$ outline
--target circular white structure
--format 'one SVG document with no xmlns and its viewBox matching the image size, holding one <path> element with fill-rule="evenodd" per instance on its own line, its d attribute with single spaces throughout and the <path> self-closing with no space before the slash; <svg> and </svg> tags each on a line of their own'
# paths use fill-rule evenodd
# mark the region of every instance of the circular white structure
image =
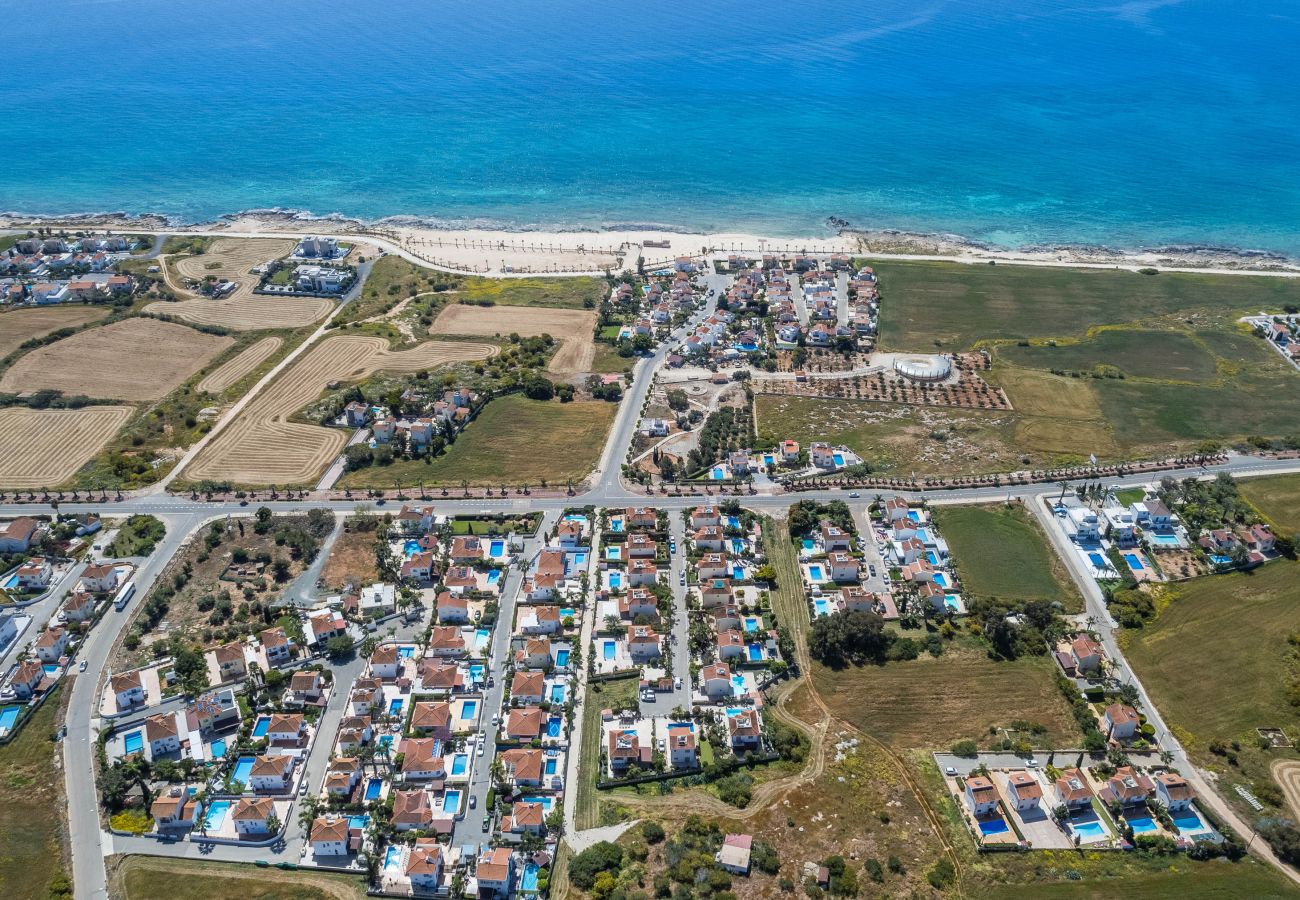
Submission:
<svg viewBox="0 0 1300 900">
<path fill-rule="evenodd" d="M 910 380 L 922 382 L 933 382 L 942 381 L 950 375 L 952 368 L 951 360 L 947 356 L 935 355 L 904 355 L 896 358 L 894 362 L 894 369 L 900 375 Z"/>
</svg>

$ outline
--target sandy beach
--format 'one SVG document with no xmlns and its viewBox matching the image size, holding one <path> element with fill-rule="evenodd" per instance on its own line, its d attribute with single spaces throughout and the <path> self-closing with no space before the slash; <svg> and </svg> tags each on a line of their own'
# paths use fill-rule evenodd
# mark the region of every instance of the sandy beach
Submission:
<svg viewBox="0 0 1300 900">
<path fill-rule="evenodd" d="M 363 236 L 390 252 L 397 252 L 415 262 L 451 271 L 497 276 L 600 274 L 635 269 L 639 257 L 648 269 L 682 256 L 749 254 L 843 253 L 880 259 L 928 259 L 960 262 L 1085 267 L 1157 268 L 1212 273 L 1300 276 L 1300 261 L 1269 252 L 1193 246 L 1119 250 L 1105 247 L 1073 246 L 1010 249 L 994 247 L 951 235 L 929 235 L 889 230 L 844 229 L 835 234 L 802 237 L 764 236 L 741 231 L 700 233 L 657 229 L 563 230 L 502 230 L 445 227 L 404 216 L 369 222 L 337 216 L 322 217 L 275 210 L 258 210 L 229 215 L 212 222 L 180 224 L 155 215 L 90 214 L 78 216 L 44 217 L 0 214 L 0 231 L 45 227 L 70 230 L 92 228 L 119 231 L 214 234 L 269 238 L 321 234 Z"/>
</svg>

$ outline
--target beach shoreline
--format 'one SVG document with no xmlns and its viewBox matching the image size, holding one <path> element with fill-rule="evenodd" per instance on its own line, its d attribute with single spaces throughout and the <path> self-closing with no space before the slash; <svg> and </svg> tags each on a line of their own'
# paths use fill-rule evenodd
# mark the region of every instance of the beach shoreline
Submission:
<svg viewBox="0 0 1300 900">
<path fill-rule="evenodd" d="M 828 219 L 823 235 L 767 236 L 744 231 L 695 231 L 664 225 L 617 225 L 600 229 L 485 225 L 400 215 L 369 221 L 336 213 L 323 215 L 287 209 L 258 209 L 229 214 L 207 222 L 181 222 L 163 215 L 111 212 L 53 215 L 0 212 L 0 232 L 39 228 L 96 229 L 177 234 L 218 234 L 258 236 L 304 234 L 352 235 L 386 239 L 416 260 L 446 269 L 487 274 L 566 274 L 635 268 L 638 253 L 647 265 L 657 265 L 679 256 L 743 254 L 841 253 L 870 257 L 1037 265 L 1142 268 L 1248 274 L 1300 275 L 1300 260 L 1277 252 L 1213 246 L 1179 245 L 1131 248 L 1073 244 L 1007 248 L 953 234 L 858 228 L 847 222 Z"/>
</svg>

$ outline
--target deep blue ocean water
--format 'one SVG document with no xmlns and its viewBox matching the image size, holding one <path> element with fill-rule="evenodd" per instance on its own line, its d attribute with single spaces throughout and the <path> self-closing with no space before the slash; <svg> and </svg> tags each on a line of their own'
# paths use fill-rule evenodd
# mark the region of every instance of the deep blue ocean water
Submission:
<svg viewBox="0 0 1300 900">
<path fill-rule="evenodd" d="M 692 2 L 533 0 L 384 0 L 338 4 L 292 0 L 48 0 L 5 9 L 4 125 L 0 129 L 0 210 L 159 212 L 193 222 L 248 208 L 280 207 L 374 218 L 398 214 L 520 227 L 637 224 L 755 230 L 784 236 L 824 232 L 828 215 L 865 227 L 949 232 L 1004 245 L 1074 242 L 1128 247 L 1178 242 L 1300 252 L 1300 8 L 1297 2 L 1022 0 L 836 0 L 699 0 Z"/>
</svg>

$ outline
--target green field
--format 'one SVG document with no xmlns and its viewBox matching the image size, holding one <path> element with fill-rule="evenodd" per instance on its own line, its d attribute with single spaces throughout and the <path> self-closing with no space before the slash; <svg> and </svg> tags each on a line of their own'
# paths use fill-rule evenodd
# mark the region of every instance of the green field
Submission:
<svg viewBox="0 0 1300 900">
<path fill-rule="evenodd" d="M 1300 897 L 1300 888 L 1262 863 L 1244 861 L 1237 863 L 1205 862 L 1199 863 L 1184 859 L 1146 861 L 1147 872 L 1122 871 L 1109 878 L 1089 878 L 1078 881 L 1036 881 L 1028 883 L 981 885 L 978 896 L 987 900 L 1020 900 L 1030 897 L 1046 900 L 1109 900 L 1116 897 L 1140 898 L 1144 900 L 1279 900 Z M 1093 854 L 1121 857 L 1126 854 Z M 1068 861 L 1073 854 L 1061 853 Z"/>
<path fill-rule="evenodd" d="M 1283 475 L 1266 477 L 1238 479 L 1239 492 L 1269 521 L 1280 535 L 1300 534 L 1300 475 Z"/>
<path fill-rule="evenodd" d="M 636 677 L 589 683 L 583 706 L 583 713 L 579 771 L 582 775 L 576 789 L 575 824 L 579 830 L 600 826 L 600 794 L 595 785 L 600 772 L 601 729 L 601 710 L 634 701 L 637 695 L 638 681 Z"/>
<path fill-rule="evenodd" d="M 403 460 L 387 466 L 373 466 L 349 473 L 340 481 L 340 487 L 390 489 L 400 483 L 404 487 L 439 485 L 458 487 L 463 479 L 473 485 L 538 485 L 563 486 L 568 478 L 578 482 L 592 472 L 599 460 L 618 405 L 601 401 L 564 403 L 535 401 L 514 394 L 492 400 L 463 432 L 445 454 L 430 460 Z"/>
<path fill-rule="evenodd" d="M 1203 577 L 1169 588 L 1170 601 L 1143 630 L 1126 633 L 1126 656 L 1161 711 L 1191 749 L 1203 751 L 1211 740 L 1252 740 L 1255 727 L 1294 725 L 1296 711 L 1287 698 L 1287 684 L 1295 674 L 1289 670 L 1287 659 L 1292 649 L 1287 638 L 1300 630 L 1300 564 L 1280 559 L 1248 573 Z"/>
<path fill-rule="evenodd" d="M 938 344 L 949 350 L 966 349 L 986 339 L 1032 339 L 1058 337 L 1083 337 L 1087 329 L 1108 324 L 1163 325 L 1197 314 L 1201 323 L 1227 322 L 1241 314 L 1300 304 L 1300 286 L 1294 279 L 1166 273 L 1152 276 L 1123 271 L 912 261 L 868 262 L 880 276 L 882 297 L 880 328 L 882 348 L 900 350 L 929 350 Z"/>
<path fill-rule="evenodd" d="M 1060 600 L 1068 611 L 1080 611 L 1083 601 L 1063 565 L 1049 547 L 1043 534 L 1029 512 L 1018 504 L 1014 506 L 983 506 L 937 507 L 932 510 L 941 533 L 949 544 L 964 594 L 1018 601 Z"/>
<path fill-rule="evenodd" d="M 62 873 L 61 833 L 62 823 L 59 811 L 64 805 L 62 769 L 55 766 L 56 745 L 49 739 L 57 727 L 60 697 L 56 692 L 32 717 L 13 741 L 0 748 L 0 834 L 4 835 L 0 852 L 0 896 L 19 898 L 47 896 L 53 879 Z"/>
<path fill-rule="evenodd" d="M 363 881 L 360 877 L 299 870 L 291 872 L 276 869 L 193 860 L 166 859 L 141 856 L 130 856 L 121 860 L 111 874 L 110 887 L 112 895 L 127 900 L 152 900 L 161 896 L 174 900 L 222 900 L 234 896 L 247 900 L 359 900 L 366 896 Z"/>
<path fill-rule="evenodd" d="M 1132 329 L 1108 329 L 1087 340 L 1055 345 L 1043 343 L 1028 347 L 1015 345 L 1004 348 L 998 355 L 1017 365 L 1044 370 L 1090 371 L 1100 366 L 1109 366 L 1128 376 L 1180 381 L 1201 382 L 1212 379 L 1216 373 L 1214 357 L 1208 353 L 1206 347 L 1189 334 L 1173 331 Z"/>
<path fill-rule="evenodd" d="M 816 689 L 835 716 L 897 748 L 945 749 L 958 739 L 973 739 L 984 745 L 990 740 L 989 729 L 1023 719 L 1046 726 L 1045 744 L 1060 747 L 1076 747 L 1079 736 L 1071 714 L 1055 685 L 1055 665 L 1046 657 L 1024 657 L 1010 661 L 992 661 L 980 647 L 956 641 L 937 658 L 924 655 L 916 660 L 833 670 L 815 663 L 811 669 Z"/>
<path fill-rule="evenodd" d="M 490 301 L 503 305 L 580 309 L 595 309 L 610 291 L 605 279 L 595 277 L 500 279 L 471 277 L 465 279 L 457 291 L 458 297 L 476 301 Z"/>
</svg>

